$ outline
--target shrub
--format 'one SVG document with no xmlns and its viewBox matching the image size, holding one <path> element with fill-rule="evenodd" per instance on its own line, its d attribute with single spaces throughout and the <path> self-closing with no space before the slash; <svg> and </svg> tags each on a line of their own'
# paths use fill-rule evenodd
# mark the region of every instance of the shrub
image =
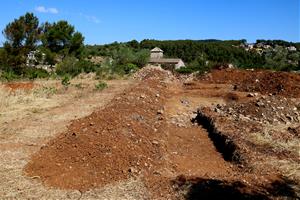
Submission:
<svg viewBox="0 0 300 200">
<path fill-rule="evenodd" d="M 86 60 L 78 60 L 74 57 L 67 57 L 60 63 L 58 65 L 56 69 L 56 73 L 61 76 L 68 74 L 69 75 L 73 77 L 74 77 L 83 72 L 89 73 L 90 72 L 94 72 L 97 70 L 97 66 L 91 62 Z"/>
<path fill-rule="evenodd" d="M 187 67 L 181 67 L 183 68 L 176 69 L 176 72 L 183 74 L 189 74 L 195 71 L 191 68 Z"/>
<path fill-rule="evenodd" d="M 67 75 L 65 75 L 62 79 L 61 84 L 62 82 L 62 86 L 63 85 L 66 87 L 70 85 L 70 77 Z"/>
<path fill-rule="evenodd" d="M 23 76 L 26 78 L 28 78 L 32 80 L 38 78 L 46 78 L 50 76 L 50 75 L 46 70 L 42 69 L 30 68 L 26 68 L 23 73 Z"/>
<path fill-rule="evenodd" d="M 108 87 L 107 83 L 106 83 L 102 81 L 101 81 L 96 84 L 95 85 L 96 90 L 99 90 L 100 91 Z"/>
<path fill-rule="evenodd" d="M 145 49 L 139 51 L 135 54 L 135 58 L 133 62 L 135 64 L 139 67 L 140 67 L 140 68 L 145 66 L 148 62 L 150 57 L 150 51 Z"/>
<path fill-rule="evenodd" d="M 96 65 L 91 62 L 87 60 L 79 60 L 75 65 L 77 69 L 80 69 L 77 71 L 82 71 L 87 73 L 94 72 L 96 71 L 97 67 Z"/>
<path fill-rule="evenodd" d="M 18 75 L 13 72 L 15 71 L 5 71 L 1 74 L 1 78 L 5 79 L 7 81 L 11 81 L 18 78 L 20 77 Z"/>
<path fill-rule="evenodd" d="M 135 64 L 129 63 L 123 66 L 123 67 L 125 74 L 130 74 L 135 72 L 139 69 L 137 65 Z"/>
<path fill-rule="evenodd" d="M 81 73 L 81 69 L 78 69 L 76 65 L 77 61 L 78 62 L 76 58 L 74 57 L 66 57 L 62 62 L 57 65 L 56 69 L 56 73 L 61 76 L 65 76 L 67 74 L 71 76 L 75 76 Z"/>
</svg>

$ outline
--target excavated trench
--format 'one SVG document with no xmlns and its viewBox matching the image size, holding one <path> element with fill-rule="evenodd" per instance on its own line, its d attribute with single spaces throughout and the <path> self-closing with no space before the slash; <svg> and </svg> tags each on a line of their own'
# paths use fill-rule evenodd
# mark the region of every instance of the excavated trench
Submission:
<svg viewBox="0 0 300 200">
<path fill-rule="evenodd" d="M 236 144 L 227 136 L 217 129 L 217 128 L 213 120 L 213 119 L 208 116 L 207 116 L 199 110 L 198 109 L 196 117 L 192 120 L 192 122 L 202 126 L 203 128 L 207 130 L 209 138 L 213 141 L 214 146 L 216 147 L 217 151 L 221 153 L 225 161 L 233 162 L 235 164 L 242 164 L 242 158 L 238 150 L 238 148 Z"/>
</svg>

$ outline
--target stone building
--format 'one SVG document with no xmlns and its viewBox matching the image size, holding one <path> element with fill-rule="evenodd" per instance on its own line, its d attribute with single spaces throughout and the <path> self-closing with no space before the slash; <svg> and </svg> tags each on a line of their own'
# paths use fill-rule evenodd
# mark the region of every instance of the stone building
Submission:
<svg viewBox="0 0 300 200">
<path fill-rule="evenodd" d="M 158 59 L 163 58 L 163 50 L 159 49 L 161 48 L 156 47 L 155 48 L 151 50 L 150 58 L 153 59 Z"/>
<path fill-rule="evenodd" d="M 176 58 L 164 58 L 163 54 L 163 50 L 157 47 L 151 50 L 150 58 L 149 63 L 150 64 L 157 65 L 161 65 L 167 69 L 171 70 L 175 70 L 185 66 L 184 61 L 183 63 L 182 59 Z"/>
</svg>

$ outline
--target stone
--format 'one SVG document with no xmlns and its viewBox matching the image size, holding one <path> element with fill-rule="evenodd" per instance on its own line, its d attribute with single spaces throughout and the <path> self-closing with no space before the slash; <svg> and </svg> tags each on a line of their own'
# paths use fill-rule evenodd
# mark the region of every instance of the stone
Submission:
<svg viewBox="0 0 300 200">
<path fill-rule="evenodd" d="M 289 121 L 293 121 L 293 117 L 289 115 L 286 115 L 286 117 Z"/>
<path fill-rule="evenodd" d="M 144 117 L 138 114 L 134 114 L 132 115 L 132 119 L 133 119 L 137 121 L 143 121 L 144 119 Z"/>
<path fill-rule="evenodd" d="M 158 171 L 154 171 L 153 174 L 157 176 L 160 176 L 162 174 Z"/>
<path fill-rule="evenodd" d="M 154 141 L 153 139 L 152 144 L 157 145 L 159 144 L 159 142 L 155 140 Z"/>
<path fill-rule="evenodd" d="M 157 114 L 163 114 L 165 112 L 161 109 L 157 111 Z"/>
<path fill-rule="evenodd" d="M 259 101 L 258 101 L 254 104 L 258 107 L 264 106 L 264 103 Z"/>
<path fill-rule="evenodd" d="M 128 170 L 129 173 L 137 173 L 138 172 L 134 167 L 130 167 Z"/>
<path fill-rule="evenodd" d="M 189 101 L 187 100 L 183 99 L 181 100 L 180 100 L 182 104 L 187 105 L 189 105 Z"/>
<path fill-rule="evenodd" d="M 214 112 L 219 113 L 220 113 L 220 109 L 218 109 L 217 106 L 214 110 Z"/>
</svg>

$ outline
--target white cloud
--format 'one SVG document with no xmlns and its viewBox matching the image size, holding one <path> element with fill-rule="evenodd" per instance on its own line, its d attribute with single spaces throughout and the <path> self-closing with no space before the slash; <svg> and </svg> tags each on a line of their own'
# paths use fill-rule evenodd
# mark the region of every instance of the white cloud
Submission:
<svg viewBox="0 0 300 200">
<path fill-rule="evenodd" d="M 84 17 L 87 21 L 92 22 L 98 24 L 101 22 L 96 16 L 85 15 L 85 14 L 80 13 L 80 16 Z"/>
<path fill-rule="evenodd" d="M 43 13 L 59 14 L 58 13 L 58 9 L 54 8 L 47 8 L 43 6 L 38 6 L 34 9 L 38 12 Z"/>
</svg>

